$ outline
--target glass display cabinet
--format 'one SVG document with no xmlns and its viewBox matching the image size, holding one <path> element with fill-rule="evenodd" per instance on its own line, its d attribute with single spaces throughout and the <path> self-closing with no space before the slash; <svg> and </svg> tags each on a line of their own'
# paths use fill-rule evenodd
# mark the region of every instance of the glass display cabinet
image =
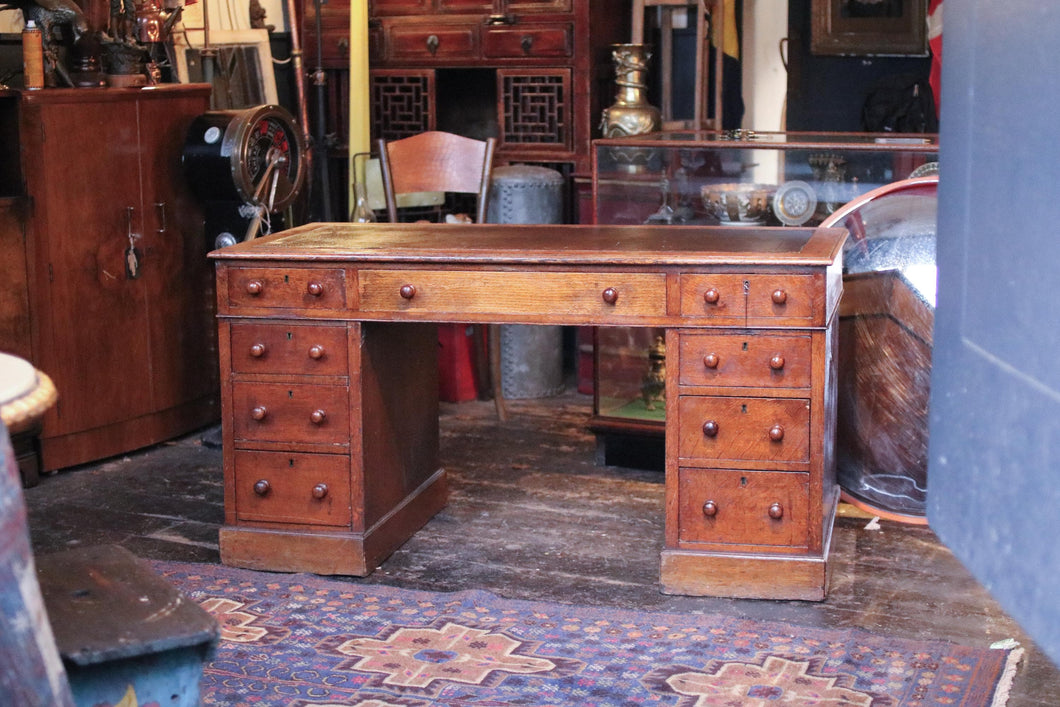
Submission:
<svg viewBox="0 0 1060 707">
<path fill-rule="evenodd" d="M 732 131 L 718 132 L 686 131 L 652 133 L 635 137 L 598 139 L 593 142 L 592 211 L 595 224 L 667 223 L 676 226 L 814 226 L 845 204 L 872 189 L 903 179 L 937 172 L 938 143 L 935 135 Z M 598 328 L 594 333 L 594 409 L 590 426 L 597 435 L 599 463 L 623 463 L 623 459 L 612 459 L 613 450 L 658 445 L 660 461 L 666 408 L 656 381 L 666 362 L 661 330 L 626 328 Z"/>
</svg>

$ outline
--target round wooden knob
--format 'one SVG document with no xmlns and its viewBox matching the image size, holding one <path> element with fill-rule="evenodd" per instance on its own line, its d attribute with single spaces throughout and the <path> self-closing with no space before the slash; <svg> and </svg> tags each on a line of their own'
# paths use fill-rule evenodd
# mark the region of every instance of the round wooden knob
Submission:
<svg viewBox="0 0 1060 707">
<path fill-rule="evenodd" d="M 720 357 L 715 353 L 709 353 L 703 357 L 703 363 L 706 368 L 713 369 L 717 369 L 720 363 Z"/>
<path fill-rule="evenodd" d="M 607 287 L 602 293 L 602 298 L 604 302 L 610 305 L 614 305 L 617 301 L 618 297 L 618 291 L 612 287 Z"/>
<path fill-rule="evenodd" d="M 318 409 L 312 412 L 310 416 L 311 421 L 315 424 L 318 425 L 322 424 L 326 419 L 326 411 Z"/>
<path fill-rule="evenodd" d="M 245 290 L 249 295 L 255 296 L 261 294 L 264 289 L 264 283 L 260 280 L 251 280 L 246 283 Z"/>
<path fill-rule="evenodd" d="M 784 514 L 783 506 L 779 503 L 773 503 L 768 510 L 768 514 L 771 519 L 778 520 L 782 518 Z"/>
<path fill-rule="evenodd" d="M 254 493 L 260 496 L 265 496 L 271 489 L 271 483 L 266 479 L 261 479 L 254 483 L 253 489 Z"/>
<path fill-rule="evenodd" d="M 267 415 L 267 408 L 264 406 L 258 406 L 253 408 L 251 412 L 251 417 L 255 420 L 260 421 L 264 419 Z"/>
<path fill-rule="evenodd" d="M 709 517 L 715 517 L 717 513 L 718 509 L 717 504 L 712 500 L 708 500 L 703 504 L 702 509 L 704 516 Z"/>
<path fill-rule="evenodd" d="M 307 293 L 315 297 L 318 297 L 322 295 L 324 291 L 324 286 L 317 282 L 310 282 L 307 286 Z"/>
<path fill-rule="evenodd" d="M 415 286 L 410 284 L 406 284 L 401 287 L 399 292 L 401 297 L 407 300 L 410 300 L 414 298 L 416 294 L 416 290 Z"/>
<path fill-rule="evenodd" d="M 720 299 L 720 293 L 717 289 L 712 287 L 706 290 L 703 295 L 704 301 L 708 304 L 717 304 Z"/>
<path fill-rule="evenodd" d="M 777 289 L 772 292 L 771 297 L 774 304 L 780 305 L 786 303 L 787 297 L 787 293 L 782 289 Z"/>
<path fill-rule="evenodd" d="M 708 437 L 716 437 L 719 431 L 719 425 L 717 421 L 713 420 L 704 421 L 702 428 L 704 435 Z"/>
<path fill-rule="evenodd" d="M 769 365 L 772 370 L 778 371 L 783 369 L 785 364 L 785 358 L 780 354 L 776 354 L 769 360 Z"/>
<path fill-rule="evenodd" d="M 314 345 L 309 348 L 308 353 L 309 358 L 316 360 L 320 360 L 325 355 L 325 350 L 323 346 L 319 345 Z"/>
<path fill-rule="evenodd" d="M 769 436 L 772 441 L 777 442 L 782 441 L 784 437 L 784 429 L 781 425 L 777 424 L 770 428 L 769 432 Z"/>
<path fill-rule="evenodd" d="M 328 493 L 328 486 L 323 483 L 319 483 L 314 486 L 312 490 L 312 494 L 313 498 L 320 500 L 326 497 Z"/>
<path fill-rule="evenodd" d="M 260 343 L 255 343 L 250 347 L 249 352 L 250 356 L 256 358 L 261 358 L 265 354 L 266 350 L 265 345 Z"/>
</svg>

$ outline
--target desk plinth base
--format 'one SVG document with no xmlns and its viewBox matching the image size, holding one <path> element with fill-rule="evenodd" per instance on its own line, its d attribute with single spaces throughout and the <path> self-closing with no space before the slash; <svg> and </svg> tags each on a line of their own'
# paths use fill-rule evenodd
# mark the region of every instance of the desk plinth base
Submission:
<svg viewBox="0 0 1060 707">
<path fill-rule="evenodd" d="M 823 601 L 826 597 L 832 569 L 829 557 L 836 504 L 832 503 L 822 553 L 817 555 L 724 554 L 672 549 L 663 549 L 660 575 L 663 593 L 681 595 L 783 600 Z"/>
<path fill-rule="evenodd" d="M 248 569 L 284 572 L 305 572 L 322 575 L 367 576 L 446 505 L 448 498 L 448 486 L 444 470 L 439 469 L 433 476 L 380 521 L 363 533 L 344 531 L 224 526 L 219 531 L 221 564 Z"/>
</svg>

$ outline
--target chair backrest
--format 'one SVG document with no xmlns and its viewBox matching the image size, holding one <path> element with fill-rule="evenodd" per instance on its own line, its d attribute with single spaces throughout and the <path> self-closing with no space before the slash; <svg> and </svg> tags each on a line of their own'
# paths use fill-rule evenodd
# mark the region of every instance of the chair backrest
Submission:
<svg viewBox="0 0 1060 707">
<path fill-rule="evenodd" d="M 496 142 L 493 137 L 483 141 L 439 131 L 429 131 L 406 138 L 388 142 L 381 139 L 377 141 L 383 185 L 389 220 L 397 222 L 397 195 L 413 192 L 443 192 L 477 194 L 475 222 L 480 223 L 486 222 L 493 157 Z"/>
</svg>

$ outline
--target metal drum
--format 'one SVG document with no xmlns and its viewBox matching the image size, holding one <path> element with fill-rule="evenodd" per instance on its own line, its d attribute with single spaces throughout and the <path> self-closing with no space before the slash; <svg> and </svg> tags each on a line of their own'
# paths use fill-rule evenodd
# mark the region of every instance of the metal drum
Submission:
<svg viewBox="0 0 1060 707">
<path fill-rule="evenodd" d="M 845 226 L 851 235 L 844 248 L 844 295 L 840 306 L 837 451 L 837 476 L 845 499 L 878 515 L 909 523 L 926 523 L 928 420 L 936 281 L 937 199 L 938 174 L 892 183 L 862 195 L 833 213 L 821 226 Z"/>
</svg>

